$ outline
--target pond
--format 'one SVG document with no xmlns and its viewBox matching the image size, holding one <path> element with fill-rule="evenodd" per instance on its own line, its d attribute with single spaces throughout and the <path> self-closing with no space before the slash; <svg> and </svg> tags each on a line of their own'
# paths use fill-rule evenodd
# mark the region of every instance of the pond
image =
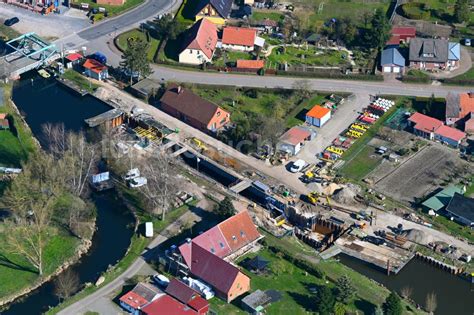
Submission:
<svg viewBox="0 0 474 315">
<path fill-rule="evenodd" d="M 45 80 L 33 74 L 28 74 L 14 85 L 13 99 L 19 109 L 25 116 L 27 121 L 35 136 L 39 138 L 41 143 L 45 144 L 46 140 L 41 137 L 42 124 L 47 123 L 64 123 L 66 130 L 79 131 L 84 127 L 84 119 L 101 113 L 110 109 L 107 105 L 91 97 L 81 97 L 59 85 L 53 80 Z M 72 268 L 79 276 L 81 283 L 95 282 L 102 272 L 107 270 L 108 266 L 116 264 L 125 254 L 133 234 L 133 226 L 134 220 L 132 215 L 128 213 L 125 207 L 113 192 L 93 196 L 93 201 L 97 209 L 97 220 L 96 225 L 97 229 L 92 240 L 92 246 L 87 254 Z M 12 304 L 7 311 L 2 312 L 3 315 L 10 314 L 14 315 L 27 314 L 41 314 L 50 307 L 58 304 L 58 299 L 54 294 L 54 285 L 50 282 L 45 284 L 24 299 Z"/>
</svg>

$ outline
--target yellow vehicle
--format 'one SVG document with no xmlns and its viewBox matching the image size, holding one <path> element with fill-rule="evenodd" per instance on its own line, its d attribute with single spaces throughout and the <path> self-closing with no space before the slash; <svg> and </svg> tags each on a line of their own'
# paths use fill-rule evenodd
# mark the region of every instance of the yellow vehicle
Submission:
<svg viewBox="0 0 474 315">
<path fill-rule="evenodd" d="M 331 146 L 330 145 L 327 149 L 326 147 L 326 151 L 336 154 L 340 156 L 344 153 L 344 149 L 343 151 L 342 149 Z"/>
<path fill-rule="evenodd" d="M 319 194 L 316 192 L 312 192 L 310 193 L 306 196 L 309 203 L 314 204 L 312 205 L 316 205 L 319 199 Z"/>
<path fill-rule="evenodd" d="M 360 138 L 363 134 L 363 133 L 353 130 L 349 130 L 346 134 L 348 136 L 354 138 Z"/>
<path fill-rule="evenodd" d="M 207 149 L 207 148 L 202 142 L 202 141 L 196 138 L 194 138 L 192 139 L 194 143 L 195 143 L 198 148 L 204 151 L 208 150 Z"/>
<path fill-rule="evenodd" d="M 353 123 L 355 124 L 352 124 L 350 128 L 354 130 L 362 132 L 366 132 L 368 128 L 366 126 L 359 124 Z"/>
</svg>

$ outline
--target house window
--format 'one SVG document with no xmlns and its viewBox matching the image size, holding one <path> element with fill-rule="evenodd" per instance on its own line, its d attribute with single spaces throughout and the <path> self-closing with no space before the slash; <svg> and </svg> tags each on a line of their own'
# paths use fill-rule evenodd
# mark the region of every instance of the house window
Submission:
<svg viewBox="0 0 474 315">
<path fill-rule="evenodd" d="M 232 235 L 232 239 L 235 241 L 237 239 L 235 235 Z"/>
<path fill-rule="evenodd" d="M 223 249 L 224 248 L 224 244 L 221 242 L 219 242 L 220 247 Z"/>
<path fill-rule="evenodd" d="M 212 246 L 210 250 L 212 252 L 210 253 L 215 253 L 215 250 Z"/>
<path fill-rule="evenodd" d="M 240 232 L 241 237 L 245 237 L 245 232 L 241 231 Z"/>
<path fill-rule="evenodd" d="M 217 117 L 219 117 L 221 113 L 219 110 L 216 114 Z"/>
</svg>

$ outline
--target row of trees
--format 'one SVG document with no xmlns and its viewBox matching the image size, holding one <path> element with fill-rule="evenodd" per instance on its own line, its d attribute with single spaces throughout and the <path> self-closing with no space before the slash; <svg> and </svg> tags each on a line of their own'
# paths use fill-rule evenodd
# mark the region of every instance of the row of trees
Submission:
<svg viewBox="0 0 474 315">
<path fill-rule="evenodd" d="M 22 165 L 22 172 L 5 191 L 0 204 L 4 207 L 10 209 L 13 213 L 12 219 L 6 222 L 5 243 L 11 253 L 23 256 L 35 269 L 41 276 L 44 271 L 44 249 L 50 238 L 54 225 L 62 226 L 78 237 L 82 238 L 90 235 L 90 226 L 83 224 L 93 218 L 93 207 L 84 198 L 87 193 L 87 180 L 97 159 L 97 151 L 95 146 L 88 143 L 83 134 L 65 133 L 63 127 L 56 127 L 46 126 L 45 132 L 50 142 L 50 151 L 39 150 L 33 154 L 29 160 Z"/>
</svg>

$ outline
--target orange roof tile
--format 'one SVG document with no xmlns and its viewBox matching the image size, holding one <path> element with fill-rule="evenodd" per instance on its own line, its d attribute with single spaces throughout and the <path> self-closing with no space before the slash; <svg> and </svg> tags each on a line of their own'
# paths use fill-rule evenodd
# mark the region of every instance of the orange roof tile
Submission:
<svg viewBox="0 0 474 315">
<path fill-rule="evenodd" d="M 222 43 L 231 45 L 250 46 L 254 45 L 257 32 L 256 30 L 251 28 L 229 27 L 225 27 L 223 31 Z"/>
<path fill-rule="evenodd" d="M 319 105 L 315 105 L 311 110 L 306 113 L 306 117 L 307 116 L 320 119 L 327 115 L 329 112 L 330 114 L 330 109 L 323 107 Z"/>
<path fill-rule="evenodd" d="M 443 125 L 443 122 L 439 120 L 423 114 L 417 112 L 410 116 L 408 120 L 414 123 L 415 123 L 415 128 L 424 132 L 429 133 L 433 132 Z"/>
<path fill-rule="evenodd" d="M 235 215 L 222 222 L 218 225 L 228 244 L 233 252 L 241 248 L 247 244 L 252 242 L 259 238 L 260 235 L 255 226 L 247 211 L 243 211 Z"/>
<path fill-rule="evenodd" d="M 444 125 L 442 125 L 434 132 L 438 135 L 442 136 L 442 137 L 454 140 L 458 142 L 464 138 L 465 138 L 466 134 L 463 132 L 455 128 Z"/>
<path fill-rule="evenodd" d="M 208 58 L 212 58 L 213 54 L 215 50 L 218 38 L 216 25 L 206 18 L 202 18 L 191 27 L 188 32 L 187 38 L 185 41 L 184 49 L 194 49 L 201 50 Z"/>
<path fill-rule="evenodd" d="M 100 73 L 108 69 L 107 68 L 107 67 L 94 59 L 87 59 L 83 65 L 83 67 L 92 71 L 96 73 Z"/>
<path fill-rule="evenodd" d="M 237 68 L 256 69 L 260 69 L 264 67 L 265 63 L 265 61 L 263 60 L 237 60 Z"/>
<path fill-rule="evenodd" d="M 459 117 L 462 118 L 466 117 L 470 112 L 474 112 L 474 92 L 469 92 L 471 93 L 464 93 L 459 95 L 460 99 L 459 103 L 460 103 L 461 112 Z"/>
<path fill-rule="evenodd" d="M 124 295 L 120 298 L 120 301 L 126 304 L 135 309 L 137 309 L 147 304 L 149 301 L 136 293 L 132 291 L 130 291 Z"/>
</svg>

